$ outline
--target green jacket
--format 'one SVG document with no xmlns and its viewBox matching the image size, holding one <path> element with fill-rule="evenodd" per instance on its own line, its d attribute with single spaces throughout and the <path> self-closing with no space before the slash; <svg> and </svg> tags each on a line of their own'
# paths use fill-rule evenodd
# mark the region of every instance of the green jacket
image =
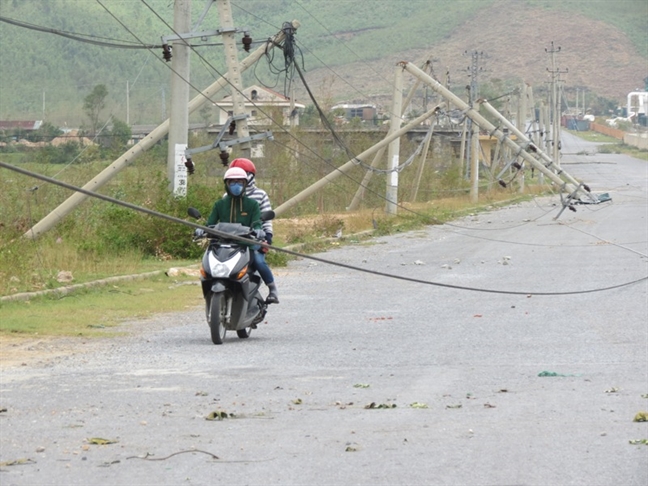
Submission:
<svg viewBox="0 0 648 486">
<path fill-rule="evenodd" d="M 226 194 L 222 199 L 216 201 L 208 218 L 207 222 L 207 226 L 213 225 L 220 222 L 231 223 L 238 223 L 256 229 L 260 229 L 262 225 L 260 209 L 258 202 L 250 198 L 244 196 L 234 198 Z"/>
</svg>

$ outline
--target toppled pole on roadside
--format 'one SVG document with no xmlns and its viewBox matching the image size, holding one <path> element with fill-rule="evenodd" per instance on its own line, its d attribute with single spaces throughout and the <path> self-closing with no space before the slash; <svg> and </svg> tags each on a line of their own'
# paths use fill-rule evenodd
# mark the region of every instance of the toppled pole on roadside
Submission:
<svg viewBox="0 0 648 486">
<path fill-rule="evenodd" d="M 513 150 L 516 155 L 522 158 L 532 166 L 570 194 L 572 198 L 580 192 L 592 199 L 596 198 L 590 194 L 589 186 L 579 182 L 563 170 L 556 166 L 556 172 L 550 168 L 555 165 L 553 160 L 543 152 L 516 128 L 514 132 L 523 143 L 518 143 L 510 138 L 503 130 L 491 123 L 476 110 L 437 81 L 410 62 L 404 61 L 399 64 L 411 74 L 426 84 L 462 111 L 463 114 L 469 118 L 481 128 L 487 131 L 490 136 L 495 138 Z M 497 117 L 501 120 L 505 118 L 489 105 L 489 111 L 498 113 Z M 541 156 L 547 163 L 543 163 L 531 153 Z M 509 122 L 507 127 L 510 131 L 513 125 Z"/>
<path fill-rule="evenodd" d="M 544 166 L 548 168 L 548 169 L 554 165 L 554 161 L 547 153 L 543 151 L 528 137 L 498 111 L 485 99 L 481 99 L 476 102 L 482 105 L 488 112 L 494 116 L 517 137 L 518 140 L 523 142 L 525 146 L 529 148 L 534 153 L 544 161 Z M 582 184 L 559 167 L 556 166 L 556 175 L 561 175 L 569 182 L 575 186 Z M 583 185 L 586 191 L 589 191 L 589 188 Z M 587 195 L 592 199 L 592 195 L 587 192 Z"/>
</svg>

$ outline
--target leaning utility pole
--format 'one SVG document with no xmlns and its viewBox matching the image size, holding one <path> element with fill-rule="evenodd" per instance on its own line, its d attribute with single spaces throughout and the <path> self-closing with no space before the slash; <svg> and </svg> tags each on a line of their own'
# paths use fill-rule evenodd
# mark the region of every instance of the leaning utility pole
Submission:
<svg viewBox="0 0 648 486">
<path fill-rule="evenodd" d="M 237 30 L 234 26 L 230 0 L 216 0 L 219 16 L 221 23 L 221 32 L 224 45 L 226 62 L 230 75 L 231 89 L 231 93 L 233 105 L 233 116 L 245 115 L 245 109 L 244 98 L 242 93 L 243 87 L 235 36 Z M 235 122 L 237 135 L 239 139 L 247 139 L 249 135 L 248 125 L 246 117 L 242 117 Z M 251 144 L 248 140 L 241 143 L 241 149 L 243 157 L 250 158 L 251 154 Z"/>
<path fill-rule="evenodd" d="M 97 191 L 122 170 L 127 167 L 141 154 L 153 146 L 167 134 L 169 129 L 169 120 L 167 119 L 137 144 L 132 147 L 100 173 L 82 187 L 88 191 Z M 90 196 L 77 191 L 24 234 L 25 238 L 34 239 L 50 229 Z M 229 72 L 224 75 L 191 100 L 187 109 L 190 114 L 200 109 L 206 102 L 211 100 L 218 92 L 228 85 Z M 283 30 L 265 42 L 244 60 L 241 63 L 241 71 L 245 71 L 286 38 Z M 295 29 L 299 27 L 299 22 L 295 20 L 291 23 Z"/>
<path fill-rule="evenodd" d="M 394 140 L 402 136 L 414 127 L 419 125 L 426 120 L 431 117 L 439 110 L 441 105 L 437 105 L 433 109 L 429 110 L 422 115 L 413 120 L 395 132 L 388 134 L 384 139 L 347 162 L 296 195 L 276 208 L 274 210 L 276 215 L 282 214 L 286 211 L 315 193 L 323 187 L 365 160 L 369 156 L 388 146 Z"/>
<path fill-rule="evenodd" d="M 470 106 L 453 93 L 411 63 L 407 62 L 401 62 L 405 69 L 413 75 L 418 77 L 464 112 L 467 116 L 494 137 L 520 155 L 524 160 L 543 173 L 559 186 L 575 196 L 580 192 L 594 200 L 587 186 L 575 180 L 564 171 L 560 170 L 556 173 L 550 169 L 551 161 L 546 165 L 537 160 L 531 153 L 537 153 L 542 156 L 538 148 L 529 141 L 523 133 L 518 132 L 514 125 L 507 121 L 503 123 L 519 137 L 518 144 L 506 135 L 502 130 L 491 123 L 476 110 Z M 566 178 L 567 182 L 560 178 L 558 174 Z M 495 111 L 502 118 L 503 116 Z"/>
<path fill-rule="evenodd" d="M 177 197 L 186 197 L 187 184 L 187 172 L 183 159 L 188 141 L 189 117 L 188 109 L 190 68 L 190 47 L 187 41 L 181 37 L 184 33 L 191 32 L 191 0 L 174 0 L 174 15 L 173 30 L 181 35 L 172 45 L 171 76 L 171 105 L 170 109 L 167 160 L 167 177 L 170 182 L 171 193 Z"/>
</svg>

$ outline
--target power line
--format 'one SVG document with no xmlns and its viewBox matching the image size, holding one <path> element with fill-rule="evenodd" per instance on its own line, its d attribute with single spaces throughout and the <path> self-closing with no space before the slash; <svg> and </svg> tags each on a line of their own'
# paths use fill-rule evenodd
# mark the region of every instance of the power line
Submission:
<svg viewBox="0 0 648 486">
<path fill-rule="evenodd" d="M 620 284 L 605 287 L 575 291 L 549 292 L 517 291 L 488 289 L 447 284 L 380 272 L 329 260 L 265 244 L 262 245 L 280 252 L 294 256 L 377 276 L 415 283 L 459 290 L 508 295 L 559 296 L 584 294 L 607 291 L 624 287 L 648 280 L 648 276 Z M 1 167 L 47 182 L 93 197 L 162 219 L 194 228 L 202 229 L 208 233 L 218 236 L 225 236 L 241 242 L 259 244 L 256 240 L 232 236 L 198 224 L 139 206 L 88 190 L 2 162 L 0 162 Z"/>
<path fill-rule="evenodd" d="M 18 20 L 0 16 L 0 22 L 3 22 L 20 27 L 41 32 L 53 34 L 78 41 L 104 47 L 126 49 L 161 49 L 163 44 L 151 44 L 133 43 L 126 40 L 81 33 L 73 32 L 41 26 Z M 198 44 L 191 44 L 191 47 L 205 47 L 222 46 L 222 43 L 202 43 Z M 251 44 L 259 44 L 264 41 L 258 41 Z M 120 42 L 107 42 L 107 40 L 114 40 Z"/>
<path fill-rule="evenodd" d="M 300 46 L 302 47 L 325 68 L 328 70 L 341 80 L 356 92 L 365 98 L 370 99 L 370 96 L 360 90 L 335 71 L 332 67 L 329 66 L 321 59 L 306 45 L 302 42 L 299 42 Z M 272 26 L 274 25 L 263 18 L 258 16 L 253 13 L 234 3 L 233 3 L 236 7 L 259 20 Z M 306 12 L 311 16 L 330 33 L 330 31 L 319 22 L 310 12 Z M 393 83 L 385 78 L 384 78 L 393 88 Z M 350 50 L 343 42 L 341 43 Z M 369 66 L 372 70 L 374 69 Z M 300 7 L 304 7 L 300 5 Z"/>
<path fill-rule="evenodd" d="M 382 75 L 382 73 L 374 69 L 367 63 L 354 51 L 348 46 L 348 44 L 340 39 L 333 33 L 310 11 L 306 9 L 301 1 L 296 1 L 297 5 L 305 11 L 309 15 L 323 28 L 333 37 L 339 42 L 350 52 L 354 55 L 364 64 L 370 69 L 383 79 L 393 88 L 393 82 Z"/>
<path fill-rule="evenodd" d="M 162 48 L 162 45 L 144 44 L 141 40 L 139 44 L 131 43 L 126 43 L 129 41 L 121 41 L 121 43 L 116 43 L 97 40 L 103 38 L 103 37 L 87 34 L 75 33 L 46 27 L 42 27 L 37 25 L 0 16 L 0 21 L 28 29 L 57 35 L 79 41 L 105 47 L 109 47 L 125 49 L 143 49 Z"/>
</svg>

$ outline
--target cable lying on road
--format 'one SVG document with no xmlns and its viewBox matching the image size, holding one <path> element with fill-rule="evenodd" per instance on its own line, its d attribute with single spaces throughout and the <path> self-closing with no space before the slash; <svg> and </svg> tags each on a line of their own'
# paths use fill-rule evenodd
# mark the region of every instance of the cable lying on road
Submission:
<svg viewBox="0 0 648 486">
<path fill-rule="evenodd" d="M 318 257 L 300 253 L 263 243 L 262 246 L 294 256 L 312 260 L 352 270 L 414 283 L 442 287 L 452 289 L 487 293 L 513 295 L 558 296 L 583 294 L 606 291 L 631 285 L 648 280 L 648 275 L 632 281 L 611 286 L 599 288 L 573 291 L 551 292 L 518 291 L 487 289 L 471 287 L 435 282 L 370 270 L 343 263 L 335 262 Z M 197 229 L 201 229 L 210 234 L 218 236 L 225 236 L 245 243 L 260 244 L 257 241 L 231 235 L 226 235 L 213 229 L 172 216 L 158 212 L 91 191 L 39 174 L 2 162 L 0 162 L 0 166 L 7 169 L 96 198 L 156 217 Z"/>
</svg>

